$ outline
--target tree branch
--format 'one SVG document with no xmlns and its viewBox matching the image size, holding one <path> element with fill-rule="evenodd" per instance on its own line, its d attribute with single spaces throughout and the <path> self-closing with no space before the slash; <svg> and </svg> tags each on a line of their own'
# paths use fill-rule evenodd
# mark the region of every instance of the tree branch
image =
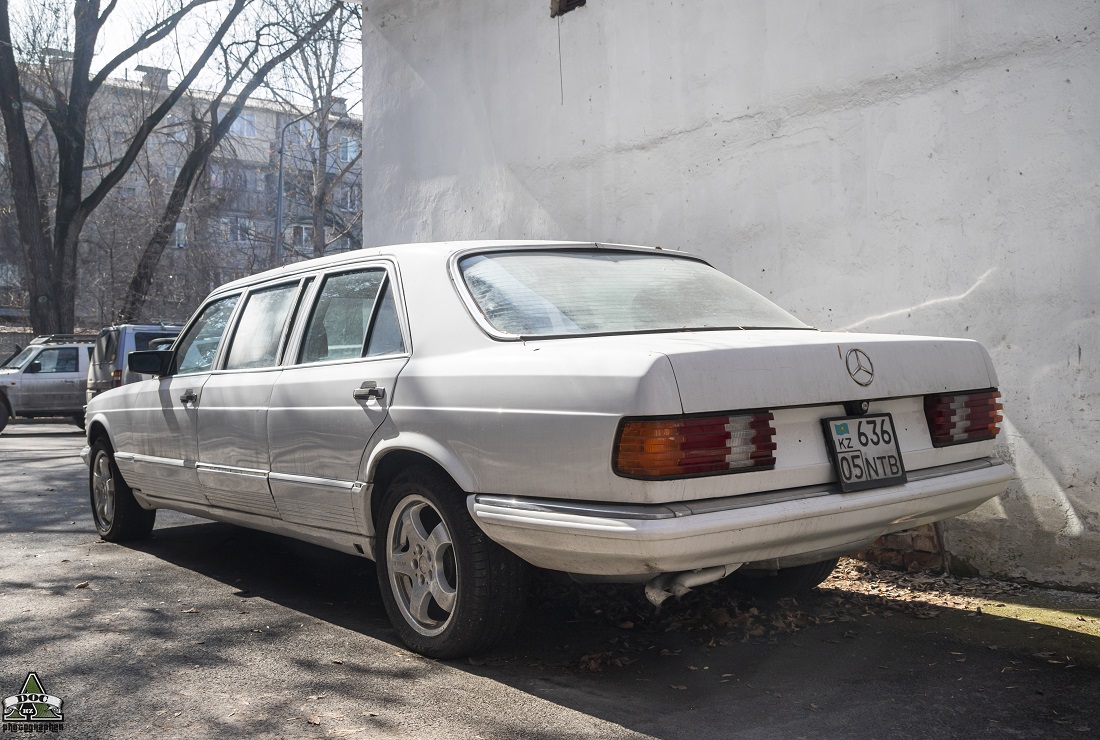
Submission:
<svg viewBox="0 0 1100 740">
<path fill-rule="evenodd" d="M 106 64 L 95 76 L 90 83 L 90 89 L 93 95 L 115 70 L 128 60 L 140 52 L 154 45 L 168 36 L 177 28 L 180 22 L 196 8 L 217 0 L 193 0 L 173 14 L 164 19 L 152 28 L 145 31 L 131 46 L 119 53 Z M 111 4 L 100 18 L 101 23 L 107 19 L 118 0 L 112 0 Z M 241 6 L 241 10 L 246 3 L 237 2 L 234 7 Z"/>
</svg>

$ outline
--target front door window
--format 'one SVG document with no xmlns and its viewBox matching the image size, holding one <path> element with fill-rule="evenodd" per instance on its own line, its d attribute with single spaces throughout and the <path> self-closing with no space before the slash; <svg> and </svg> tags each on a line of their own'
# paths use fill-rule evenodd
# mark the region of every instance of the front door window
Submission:
<svg viewBox="0 0 1100 740">
<path fill-rule="evenodd" d="M 211 371 L 221 340 L 240 296 L 231 296 L 208 305 L 178 345 L 176 357 L 177 366 L 176 373 L 181 374 Z"/>
</svg>

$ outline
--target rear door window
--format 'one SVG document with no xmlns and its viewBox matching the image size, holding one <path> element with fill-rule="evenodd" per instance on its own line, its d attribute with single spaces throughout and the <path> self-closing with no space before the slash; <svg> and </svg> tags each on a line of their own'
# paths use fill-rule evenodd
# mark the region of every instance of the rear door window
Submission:
<svg viewBox="0 0 1100 740">
<path fill-rule="evenodd" d="M 366 356 L 377 356 L 404 352 L 405 348 L 395 300 L 392 281 L 387 280 L 384 287 L 376 309 L 367 349 Z"/>
<path fill-rule="evenodd" d="M 366 349 L 366 339 L 375 307 L 386 279 L 386 272 L 381 268 L 328 276 L 321 290 L 303 340 L 299 361 L 306 363 L 363 357 Z"/>
</svg>

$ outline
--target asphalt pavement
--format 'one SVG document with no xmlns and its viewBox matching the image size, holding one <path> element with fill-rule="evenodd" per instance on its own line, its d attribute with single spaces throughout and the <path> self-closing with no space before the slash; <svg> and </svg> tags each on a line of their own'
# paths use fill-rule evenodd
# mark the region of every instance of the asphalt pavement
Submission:
<svg viewBox="0 0 1100 740">
<path fill-rule="evenodd" d="M 581 587 L 535 572 L 524 627 L 515 640 L 487 655 L 463 661 L 435 662 L 405 651 L 384 616 L 372 562 L 279 537 L 162 510 L 151 540 L 123 547 L 99 541 L 90 518 L 86 471 L 77 456 L 84 437 L 70 424 L 12 422 L 0 436 L 0 699 L 21 693 L 32 671 L 45 693 L 62 699 L 63 727 L 55 736 L 77 738 L 202 738 L 219 736 L 397 738 L 904 738 L 1100 737 L 1100 597 L 1051 593 L 1015 616 L 903 600 L 888 589 L 872 598 L 831 581 L 802 602 L 756 603 L 718 583 L 655 611 L 636 587 Z M 990 602 L 1015 598 L 997 591 Z"/>
</svg>

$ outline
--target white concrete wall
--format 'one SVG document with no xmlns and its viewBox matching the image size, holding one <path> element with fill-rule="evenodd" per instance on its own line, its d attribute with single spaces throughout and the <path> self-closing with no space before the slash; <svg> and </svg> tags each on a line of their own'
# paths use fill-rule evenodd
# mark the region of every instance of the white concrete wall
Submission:
<svg viewBox="0 0 1100 740">
<path fill-rule="evenodd" d="M 368 5 L 365 39 L 365 244 L 475 237 L 576 238 L 677 247 L 698 253 L 818 327 L 970 337 L 984 342 L 999 369 L 1008 420 L 1003 437 L 1020 479 L 1003 498 L 947 526 L 951 550 L 982 572 L 1085 587 L 1100 587 L 1100 511 L 1097 452 L 1100 441 L 1100 297 L 1100 5 L 1094 0 L 899 1 L 594 0 L 556 21 L 549 18 L 547 0 L 378 0 Z"/>
</svg>

